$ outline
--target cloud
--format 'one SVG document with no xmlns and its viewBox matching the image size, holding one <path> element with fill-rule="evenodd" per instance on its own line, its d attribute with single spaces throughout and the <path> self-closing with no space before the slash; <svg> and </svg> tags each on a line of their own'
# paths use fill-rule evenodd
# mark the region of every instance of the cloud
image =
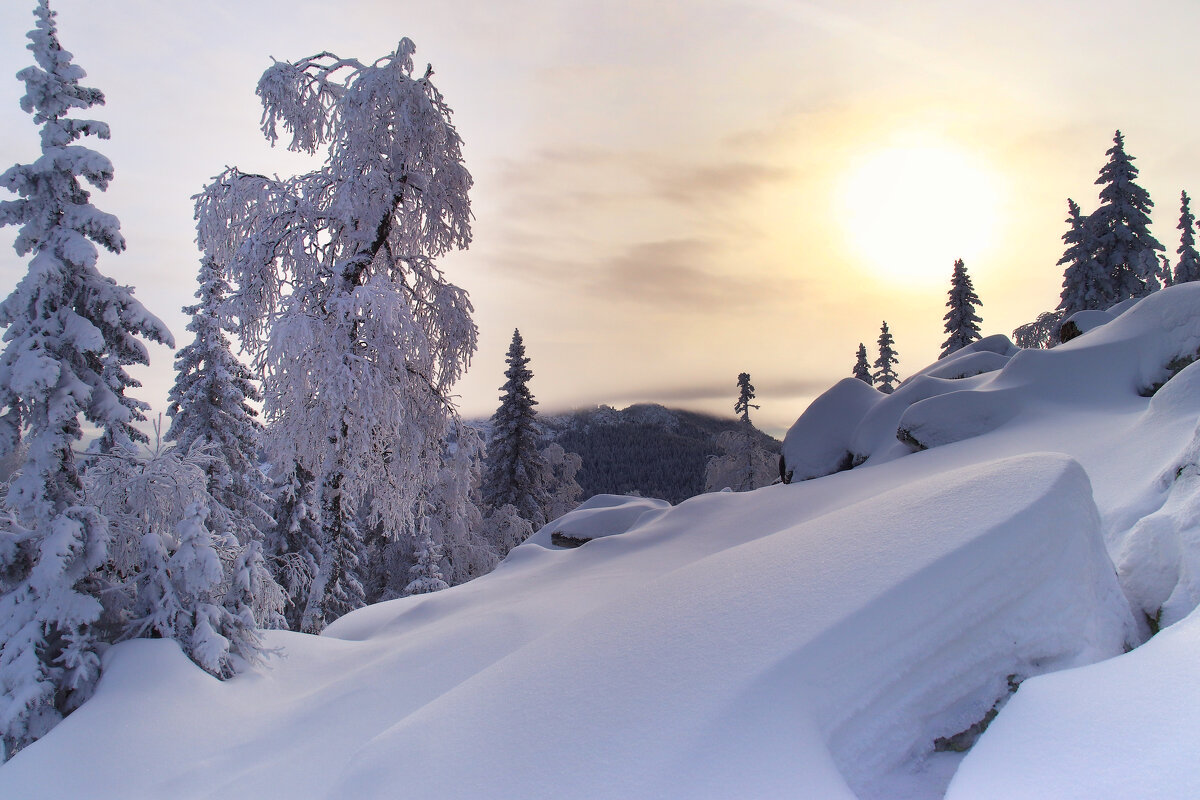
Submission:
<svg viewBox="0 0 1200 800">
<path fill-rule="evenodd" d="M 692 207 L 712 207 L 743 199 L 762 187 L 789 179 L 794 175 L 791 169 L 776 165 L 738 161 L 719 164 L 688 165 L 680 167 L 659 167 L 652 179 L 653 188 L 657 196 L 668 201 Z"/>
<path fill-rule="evenodd" d="M 632 244 L 616 256 L 599 261 L 595 268 L 594 289 L 611 298 L 648 304 L 670 309 L 686 309 L 690 312 L 725 310 L 753 305 L 762 301 L 763 289 L 761 282 L 714 273 L 704 265 L 713 262 L 719 249 L 715 243 L 696 238 L 652 241 Z"/>
</svg>

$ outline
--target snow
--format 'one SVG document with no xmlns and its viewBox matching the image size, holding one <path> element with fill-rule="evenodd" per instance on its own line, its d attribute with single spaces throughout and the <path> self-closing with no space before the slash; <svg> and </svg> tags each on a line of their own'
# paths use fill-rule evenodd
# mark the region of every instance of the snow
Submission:
<svg viewBox="0 0 1200 800">
<path fill-rule="evenodd" d="M 946 800 L 1006 800 L 1013 798 L 1060 800 L 1122 800 L 1126 798 L 1192 798 L 1200 796 L 1200 763 L 1195 756 L 1200 730 L 1200 613 L 1195 613 L 1167 629 L 1140 648 L 1124 656 L 1086 667 L 1038 677 L 1024 684 L 972 752 L 964 760 L 949 789 Z"/>
<path fill-rule="evenodd" d="M 850 437 L 866 413 L 886 396 L 857 378 L 847 378 L 840 381 L 815 400 L 792 426 L 785 436 L 782 453 L 786 469 L 792 472 L 790 480 L 801 481 L 830 474 L 849 467 L 850 457 Z"/>
<path fill-rule="evenodd" d="M 224 683 L 205 675 L 170 641 L 131 641 L 109 649 L 95 697 L 0 769 L 0 796 L 113 798 L 263 796 L 308 798 L 418 796 L 457 798 L 935 798 L 949 798 L 1192 797 L 1199 794 L 1200 622 L 1200 366 L 1165 367 L 1200 347 L 1200 284 L 1168 288 L 1130 305 L 1117 317 L 1050 351 L 1013 351 L 1001 336 L 979 341 L 943 361 L 998 355 L 997 368 L 961 379 L 919 372 L 886 397 L 865 386 L 834 391 L 876 395 L 865 412 L 826 410 L 853 452 L 870 458 L 848 471 L 750 492 L 706 494 L 672 507 L 659 500 L 599 496 L 541 529 L 483 578 L 442 591 L 379 604 L 345 615 L 318 637 L 272 630 L 262 636 L 278 656 Z M 966 757 L 935 751 L 935 742 L 971 729 L 995 707 L 1001 711 Z M 790 437 L 784 450 L 799 463 L 833 447 L 818 437 Z M 896 438 L 903 419 L 929 448 L 918 452 Z M 592 540 L 578 549 L 554 547 L 550 536 L 559 531 Z M 1151 397 L 1139 392 L 1166 380 Z"/>
</svg>

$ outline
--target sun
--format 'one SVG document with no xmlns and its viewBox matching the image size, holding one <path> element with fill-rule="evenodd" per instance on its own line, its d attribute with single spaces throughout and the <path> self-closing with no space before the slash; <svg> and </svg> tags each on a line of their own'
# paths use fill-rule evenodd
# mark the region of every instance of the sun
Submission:
<svg viewBox="0 0 1200 800">
<path fill-rule="evenodd" d="M 955 259 L 962 258 L 971 266 L 971 260 L 984 254 L 993 243 L 999 206 L 999 176 L 986 163 L 956 146 L 893 146 L 873 151 L 854 163 L 841 180 L 837 200 L 838 217 L 851 250 L 860 263 L 888 282 L 928 285 L 947 281 Z"/>
</svg>

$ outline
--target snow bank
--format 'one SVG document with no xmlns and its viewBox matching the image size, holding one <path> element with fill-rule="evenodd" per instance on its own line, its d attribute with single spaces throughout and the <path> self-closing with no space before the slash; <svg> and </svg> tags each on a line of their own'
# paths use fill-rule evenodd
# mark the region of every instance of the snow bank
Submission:
<svg viewBox="0 0 1200 800">
<path fill-rule="evenodd" d="M 1196 743 L 1200 741 L 1200 613 L 1194 613 L 1134 651 L 1114 659 L 1078 669 L 1041 676 L 1025 683 L 962 763 L 949 788 L 946 800 L 1038 800 L 1126 800 L 1130 798 L 1200 798 L 1200 760 L 1196 756 Z"/>
</svg>

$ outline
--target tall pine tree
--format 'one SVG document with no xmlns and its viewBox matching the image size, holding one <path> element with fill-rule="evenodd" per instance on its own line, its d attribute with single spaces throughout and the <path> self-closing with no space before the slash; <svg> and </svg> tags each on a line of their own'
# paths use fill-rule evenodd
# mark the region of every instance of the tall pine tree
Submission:
<svg viewBox="0 0 1200 800">
<path fill-rule="evenodd" d="M 748 411 L 752 408 L 758 410 L 760 406 L 750 403 L 755 397 L 755 388 L 750 382 L 750 374 L 744 372 L 739 374 L 737 384 L 739 391 L 739 396 L 734 407 L 735 413 L 743 423 L 752 425 Z"/>
<path fill-rule="evenodd" d="M 955 261 L 947 305 L 949 310 L 944 316 L 947 339 L 943 344 L 939 360 L 981 338 L 979 324 L 982 320 L 975 312 L 976 307 L 982 304 L 974 290 L 973 285 L 963 261 L 959 259 Z"/>
<path fill-rule="evenodd" d="M 1181 210 L 1178 228 L 1181 232 L 1181 243 L 1177 251 L 1179 258 L 1174 270 L 1173 283 L 1181 283 L 1193 281 L 1200 279 L 1200 254 L 1197 253 L 1193 231 L 1195 219 L 1190 210 L 1190 198 L 1184 190 L 1181 194 Z"/>
<path fill-rule="evenodd" d="M 197 442 L 208 447 L 212 457 L 207 466 L 208 490 L 214 502 L 207 525 L 218 534 L 231 534 L 242 546 L 260 538 L 273 525 L 265 478 L 256 464 L 262 429 L 251 403 L 263 400 L 247 368 L 234 356 L 221 322 L 222 305 L 231 290 L 220 266 L 211 256 L 203 257 L 198 277 L 197 303 L 182 309 L 193 317 L 187 328 L 195 333 L 195 339 L 176 353 L 177 379 L 169 395 L 168 413 L 173 422 L 165 437 L 187 451 Z"/>
<path fill-rule="evenodd" d="M 875 370 L 873 377 L 876 388 L 886 394 L 892 393 L 899 382 L 898 376 L 894 369 L 894 365 L 900 362 L 894 347 L 894 339 L 889 330 L 887 323 L 883 321 L 880 335 L 878 339 L 879 356 L 874 363 Z"/>
<path fill-rule="evenodd" d="M 874 385 L 874 380 L 872 376 L 867 354 L 864 344 L 860 342 L 856 356 L 856 361 L 852 373 L 852 377 L 856 378 L 869 385 Z"/>
<path fill-rule="evenodd" d="M 1159 288 L 1157 253 L 1165 249 L 1149 232 L 1149 213 L 1154 205 L 1148 193 L 1135 182 L 1139 172 L 1132 162 L 1134 158 L 1125 152 L 1123 136 L 1119 130 L 1114 134 L 1114 144 L 1106 153 L 1110 160 L 1101 170 L 1096 183 L 1102 186 L 1099 196 L 1102 205 L 1088 218 L 1096 249 L 1096 258 L 1106 274 L 1109 284 L 1105 307 L 1130 298 L 1143 296 Z"/>
<path fill-rule="evenodd" d="M 535 530 L 546 523 L 545 509 L 549 501 L 549 491 L 545 484 L 546 466 L 538 448 L 539 434 L 534 407 L 537 403 L 527 385 L 533 374 L 528 368 L 529 361 L 519 330 L 515 330 L 506 357 L 506 381 L 502 387 L 501 403 L 492 418 L 492 430 L 487 450 L 482 490 L 483 502 L 492 512 L 505 505 L 512 505 L 520 516 L 531 523 Z"/>
<path fill-rule="evenodd" d="M 27 88 L 20 105 L 41 127 L 41 158 L 30 164 L 16 164 L 0 175 L 0 185 L 20 196 L 0 203 L 0 226 L 20 225 L 14 246 L 19 256 L 31 256 L 27 274 L 0 307 L 6 347 L 0 361 L 0 457 L 19 449 L 24 434 L 29 456 L 6 498 L 16 526 L 0 531 L 0 740 L 7 755 L 43 734 L 90 695 L 97 678 L 104 633 L 96 629 L 104 601 L 93 575 L 106 561 L 110 533 L 105 519 L 85 495 L 73 449 L 82 436 L 81 417 L 99 428 L 104 449 L 130 448 L 145 437 L 134 426 L 146 406 L 123 393 L 137 383 L 124 371 L 127 365 L 148 363 L 147 351 L 137 336 L 174 346 L 169 331 L 122 287 L 96 270 L 97 245 L 115 253 L 126 247 L 116 218 L 95 208 L 80 179 L 103 191 L 114 175 L 111 161 L 76 141 L 90 134 L 106 140 L 110 129 L 102 122 L 67 117 L 70 111 L 104 104 L 103 93 L 79 84 L 86 75 L 58 41 L 54 14 L 44 0 L 35 8 L 36 26 L 28 35 L 36 64 L 17 73 Z"/>
</svg>

